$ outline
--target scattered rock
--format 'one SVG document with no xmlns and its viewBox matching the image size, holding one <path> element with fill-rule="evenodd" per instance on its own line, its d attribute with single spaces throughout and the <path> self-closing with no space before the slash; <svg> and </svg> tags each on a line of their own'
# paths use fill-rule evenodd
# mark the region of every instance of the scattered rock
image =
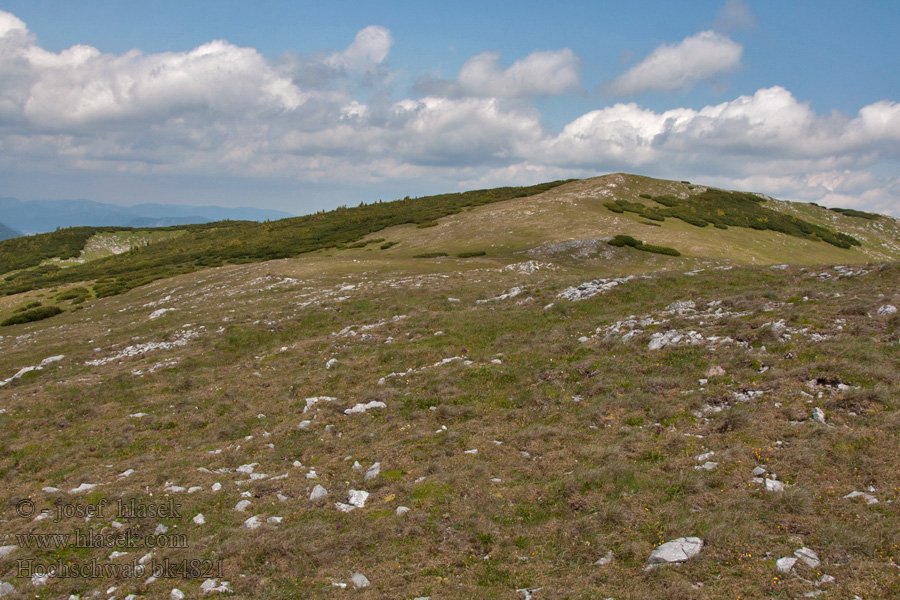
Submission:
<svg viewBox="0 0 900 600">
<path fill-rule="evenodd" d="M 218 583 L 218 579 L 207 579 L 201 584 L 200 588 L 204 595 L 215 592 L 218 593 L 232 593 L 228 580 Z"/>
<path fill-rule="evenodd" d="M 784 557 L 776 560 L 776 567 L 779 573 L 786 573 L 790 572 L 793 568 L 798 559 L 794 557 Z"/>
<path fill-rule="evenodd" d="M 351 408 L 344 410 L 344 413 L 348 415 L 359 413 L 363 413 L 371 409 L 378 408 L 386 408 L 386 404 L 384 402 L 376 401 L 372 401 L 364 404 L 360 402 Z"/>
<path fill-rule="evenodd" d="M 503 300 L 515 297 L 522 293 L 523 290 L 519 287 L 515 287 L 497 296 L 492 298 L 476 300 L 476 304 L 480 304 L 497 301 Z"/>
<path fill-rule="evenodd" d="M 175 588 L 171 590 L 170 595 L 171 600 L 182 600 L 186 597 L 184 593 L 180 590 L 176 588 Z"/>
<path fill-rule="evenodd" d="M 694 466 L 694 470 L 703 470 L 712 471 L 718 466 L 719 462 L 708 461 L 701 465 Z"/>
<path fill-rule="evenodd" d="M 251 505 L 251 501 L 245 499 L 238 502 L 234 508 L 234 510 L 240 512 L 244 512 Z"/>
<path fill-rule="evenodd" d="M 14 594 L 16 590 L 12 584 L 5 582 L 0 581 L 0 596 L 4 596 Z"/>
<path fill-rule="evenodd" d="M 69 493 L 72 494 L 82 493 L 93 489 L 99 485 L 99 484 L 82 483 L 76 488 L 69 490 Z"/>
<path fill-rule="evenodd" d="M 252 516 L 244 521 L 243 526 L 246 529 L 250 530 L 254 530 L 258 528 L 262 525 L 262 521 L 260 520 L 259 516 Z"/>
<path fill-rule="evenodd" d="M 774 479 L 766 478 L 765 481 L 765 487 L 766 491 L 771 492 L 782 492 L 786 489 L 786 485 L 782 482 Z"/>
<path fill-rule="evenodd" d="M 819 567 L 821 563 L 816 553 L 811 549 L 807 547 L 802 547 L 802 548 L 794 552 L 794 555 L 808 566 L 814 569 Z"/>
<path fill-rule="evenodd" d="M 381 470 L 381 462 L 375 462 L 366 472 L 364 476 L 364 481 L 370 481 L 376 478 L 380 474 Z"/>
<path fill-rule="evenodd" d="M 0 546 L 0 560 L 10 555 L 14 550 L 19 547 L 15 545 L 7 545 L 5 546 Z"/>
<path fill-rule="evenodd" d="M 826 419 L 824 411 L 821 408 L 817 407 L 812 410 L 812 420 L 815 422 L 823 425 L 826 424 Z"/>
<path fill-rule="evenodd" d="M 864 498 L 868 505 L 878 504 L 879 502 L 877 498 L 871 494 L 864 492 L 857 491 L 853 491 L 842 498 L 849 499 L 853 499 L 859 497 Z M 2 557 L 2 553 L 0 553 L 0 557 Z M 2 551 L 1 547 L 0 551 Z"/>
<path fill-rule="evenodd" d="M 310 500 L 315 501 L 319 499 L 328 495 L 328 490 L 321 485 L 317 484 L 313 489 L 310 495 Z"/>
<path fill-rule="evenodd" d="M 762 466 L 758 466 L 753 469 L 752 474 L 755 477 L 761 477 L 767 473 L 768 473 L 767 469 Z"/>
<path fill-rule="evenodd" d="M 701 550 L 703 546 L 703 542 L 700 538 L 694 537 L 683 537 L 665 543 L 654 549 L 649 558 L 650 565 L 656 564 L 667 563 L 684 562 L 697 555 Z"/>
<path fill-rule="evenodd" d="M 192 522 L 198 525 L 202 525 L 206 523 L 204 515 L 202 513 L 198 513 L 197 515 L 193 517 Z"/>
<path fill-rule="evenodd" d="M 613 552 L 610 550 L 601 558 L 597 560 L 594 564 L 596 566 L 607 566 L 612 562 L 613 558 Z"/>
<path fill-rule="evenodd" d="M 323 401 L 333 401 L 337 399 L 333 397 L 323 396 L 318 397 L 314 397 L 306 398 L 305 401 L 306 405 L 303 412 L 306 412 L 316 404 Z"/>
<path fill-rule="evenodd" d="M 356 571 L 351 577 L 351 582 L 355 587 L 360 588 L 370 587 L 370 582 L 368 578 L 364 575 Z"/>
<path fill-rule="evenodd" d="M 349 490 L 349 498 L 348 503 L 358 508 L 363 508 L 370 493 L 360 490 Z"/>
<path fill-rule="evenodd" d="M 515 591 L 523 595 L 523 600 L 533 600 L 533 594 L 541 590 L 543 588 L 534 588 L 528 589 L 522 588 Z"/>
<path fill-rule="evenodd" d="M 557 297 L 572 301 L 578 301 L 586 299 L 610 290 L 633 279 L 634 275 L 623 278 L 611 279 L 598 279 L 587 282 L 574 287 L 570 287 L 559 293 Z"/>
<path fill-rule="evenodd" d="M 897 313 L 898 311 L 897 307 L 888 304 L 880 307 L 877 311 L 877 315 L 886 316 L 892 315 Z"/>
<path fill-rule="evenodd" d="M 332 358 L 326 362 L 326 369 L 331 369 L 339 364 L 337 360 L 338 359 Z"/>
<path fill-rule="evenodd" d="M 395 511 L 396 516 L 401 516 L 406 514 L 412 510 L 408 507 L 404 506 L 398 506 Z"/>
</svg>

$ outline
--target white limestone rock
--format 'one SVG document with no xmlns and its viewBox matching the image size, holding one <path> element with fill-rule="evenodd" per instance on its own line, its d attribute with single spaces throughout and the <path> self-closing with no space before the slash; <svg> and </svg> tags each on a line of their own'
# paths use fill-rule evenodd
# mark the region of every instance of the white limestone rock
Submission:
<svg viewBox="0 0 900 600">
<path fill-rule="evenodd" d="M 779 573 L 789 573 L 793 568 L 798 559 L 794 557 L 784 557 L 776 560 L 776 567 Z"/>
<path fill-rule="evenodd" d="M 794 552 L 794 556 L 811 568 L 815 569 L 819 567 L 821 563 L 816 553 L 811 549 L 807 547 L 804 547 Z"/>
<path fill-rule="evenodd" d="M 348 503 L 358 508 L 363 508 L 370 493 L 360 490 L 349 490 L 349 498 Z"/>
<path fill-rule="evenodd" d="M 688 560 L 700 553 L 704 543 L 700 538 L 694 537 L 683 537 L 665 543 L 654 549 L 649 558 L 649 563 L 652 565 L 657 564 L 683 562 Z"/>
<path fill-rule="evenodd" d="M 229 582 L 227 581 L 223 581 L 219 583 L 218 579 L 207 579 L 201 584 L 200 588 L 203 594 L 218 593 L 232 593 Z"/>
<path fill-rule="evenodd" d="M 366 472 L 364 476 L 364 481 L 370 481 L 376 478 L 380 474 L 381 470 L 381 462 L 375 462 Z"/>
<path fill-rule="evenodd" d="M 821 408 L 817 407 L 812 410 L 812 420 L 815 422 L 823 425 L 826 424 L 826 419 L 825 412 Z"/>
<path fill-rule="evenodd" d="M 317 484 L 313 489 L 310 495 L 310 501 L 316 501 L 328 495 L 328 490 L 321 485 Z"/>
</svg>

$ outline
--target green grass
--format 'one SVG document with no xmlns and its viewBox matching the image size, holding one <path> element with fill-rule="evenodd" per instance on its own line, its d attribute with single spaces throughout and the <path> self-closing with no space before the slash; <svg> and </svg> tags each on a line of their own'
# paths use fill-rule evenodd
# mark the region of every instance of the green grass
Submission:
<svg viewBox="0 0 900 600">
<path fill-rule="evenodd" d="M 159 279 L 228 263 L 245 263 L 291 257 L 321 249 L 337 247 L 359 241 L 361 237 L 395 225 L 432 223 L 439 218 L 457 213 L 467 208 L 534 195 L 565 183 L 558 181 L 527 187 L 508 187 L 368 204 L 266 223 L 230 221 L 153 230 L 157 232 L 179 230 L 179 236 L 132 249 L 127 255 L 104 258 L 65 268 L 41 262 L 53 257 L 64 259 L 77 257 L 89 238 L 98 233 L 132 231 L 122 228 L 70 228 L 51 233 L 0 242 L 0 272 L 11 272 L 0 284 L 0 294 L 12 294 L 74 282 L 97 280 L 93 290 L 98 297 L 116 295 Z"/>
<path fill-rule="evenodd" d="M 560 266 L 535 278 L 455 260 L 447 278 L 413 278 L 398 284 L 396 264 L 419 264 L 426 276 L 434 263 L 409 261 L 323 275 L 323 266 L 351 264 L 352 258 L 338 254 L 201 272 L 94 304 L 80 320 L 35 325 L 27 344 L 1 338 L 0 378 L 55 354 L 67 358 L 9 384 L 16 400 L 0 418 L 0 516 L 14 533 L 109 528 L 109 520 L 51 522 L 19 518 L 13 500 L 28 497 L 42 508 L 56 497 L 40 491 L 50 484 L 66 491 L 84 481 L 105 483 L 82 503 L 102 498 L 177 499 L 185 518 L 140 520 L 141 534 L 152 532 L 159 521 L 188 536 L 188 549 L 158 549 L 156 560 L 215 556 L 238 597 L 328 597 L 357 570 L 371 579 L 372 587 L 353 594 L 398 597 L 508 598 L 521 588 L 543 587 L 547 597 L 570 598 L 682 598 L 797 597 L 818 588 L 843 596 L 891 597 L 895 580 L 897 513 L 897 421 L 896 320 L 868 316 L 872 309 L 896 299 L 900 268 L 890 264 L 862 276 L 822 280 L 796 268 L 654 273 L 578 303 L 555 299 L 563 288 L 595 276 L 595 269 Z M 678 567 L 643 571 L 655 544 L 693 534 L 707 542 L 700 556 Z M 168 339 L 186 322 L 206 329 L 187 345 L 94 366 L 85 364 L 134 344 Z M 141 592 L 143 580 L 54 580 L 32 593 L 52 598 L 119 587 L 121 594 Z M 647 349 L 651 334 L 671 328 L 751 341 L 749 349 L 733 344 Z M 803 546 L 813 548 L 824 562 L 818 572 L 799 565 L 795 576 L 777 577 L 773 561 Z M 749 316 L 692 318 L 664 314 L 670 301 L 689 300 Z M 751 484 L 750 470 L 762 463 L 794 486 L 778 496 Z M 324 294 L 342 283 L 366 284 L 343 300 L 297 307 L 298 293 Z M 602 329 L 631 317 L 659 321 L 628 341 L 603 335 Z M 541 302 L 474 303 L 521 284 Z M 89 548 L 45 553 L 79 561 L 108 561 L 110 548 Z M 171 295 L 178 322 L 145 319 L 154 302 Z M 861 387 L 820 397 L 806 385 L 814 377 Z M 353 488 L 371 493 L 365 507 L 346 514 L 335 510 Z M 304 286 L 258 291 L 261 276 L 302 278 Z M 269 477 L 237 485 L 236 466 L 253 462 Z M 782 341 L 763 325 L 777 318 L 805 332 Z M 165 597 L 174 586 L 198 597 L 200 580 L 175 578 L 159 589 Z M 872 484 L 880 504 L 853 503 L 842 496 Z M 241 522 L 256 514 L 285 519 L 248 533 Z M 375 399 L 388 407 L 349 417 L 344 408 Z M 716 471 L 696 471 L 695 455 L 715 450 Z M 808 421 L 812 406 L 822 406 L 832 427 L 819 427 Z M 767 390 L 752 402 L 731 402 L 733 390 Z M 362 336 L 333 336 L 344 327 L 377 324 Z M 330 495 L 315 504 L 307 499 L 314 483 L 325 485 Z M 721 365 L 728 375 L 697 383 L 711 365 Z M 364 481 L 364 469 L 378 460 L 384 469 L 373 481 Z M 204 488 L 192 494 L 163 491 L 167 483 Z M 253 504 L 246 514 L 232 510 L 244 490 Z M 305 397 L 334 395 L 304 414 Z M 178 362 L 150 374 L 146 368 L 168 358 Z M 816 587 L 820 573 L 835 574 L 835 583 Z M 593 564 L 610 550 L 614 561 L 604 568 Z M 472 360 L 433 366 L 450 355 Z M 378 385 L 381 375 L 412 370 Z M 810 340 L 811 333 L 833 336 L 823 343 Z M 136 468 L 132 477 L 117 479 L 125 468 Z M 17 559 L 39 554 L 19 548 Z M 207 525 L 189 522 L 203 512 Z M 318 480 L 304 477 L 314 467 Z"/>
</svg>

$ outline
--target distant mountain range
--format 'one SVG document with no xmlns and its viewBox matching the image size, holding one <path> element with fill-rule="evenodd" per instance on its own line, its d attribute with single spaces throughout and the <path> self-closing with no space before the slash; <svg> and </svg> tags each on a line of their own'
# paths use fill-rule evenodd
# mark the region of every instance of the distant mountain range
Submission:
<svg viewBox="0 0 900 600">
<path fill-rule="evenodd" d="M 13 198 L 0 198 L 0 221 L 7 227 L 0 230 L 0 240 L 17 235 L 49 232 L 61 227 L 87 226 L 160 227 L 210 222 L 228 219 L 256 221 L 275 220 L 295 216 L 282 211 L 247 207 L 231 208 L 208 206 L 173 205 L 150 203 L 131 206 L 122 206 L 85 200 L 46 200 L 24 201 Z M 10 229 L 13 235 L 8 235 L 6 229 Z"/>
<path fill-rule="evenodd" d="M 22 235 L 21 233 L 15 230 L 0 222 L 0 241 L 13 238 L 18 237 Z"/>
</svg>

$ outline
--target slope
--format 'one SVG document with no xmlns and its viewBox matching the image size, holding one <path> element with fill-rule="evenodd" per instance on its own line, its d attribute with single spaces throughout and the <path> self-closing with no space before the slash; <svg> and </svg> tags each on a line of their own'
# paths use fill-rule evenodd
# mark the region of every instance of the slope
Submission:
<svg viewBox="0 0 900 600">
<path fill-rule="evenodd" d="M 50 321 L 12 326 L 0 338 L 0 530 L 0 579 L 31 598 L 88 597 L 115 587 L 115 595 L 169 599 L 174 588 L 199 598 L 202 585 L 231 590 L 238 597 L 513 598 L 535 588 L 534 599 L 796 597 L 822 590 L 837 597 L 892 597 L 897 595 L 898 453 L 897 357 L 900 269 L 895 265 L 745 267 L 654 255 L 601 244 L 582 254 L 584 238 L 524 239 L 516 223 L 495 236 L 511 251 L 472 258 L 414 259 L 405 244 L 444 227 L 394 229 L 407 237 L 391 249 L 334 249 L 282 260 L 217 267 L 150 283 L 117 296 L 90 300 Z M 151 570 L 41 580 L 22 575 L 16 564 L 130 565 L 147 556 L 145 564 L 195 565 L 193 571 L 153 579 Z M 656 546 L 683 536 L 703 539 L 702 552 L 679 567 L 646 568 Z M 60 506 L 116 506 L 117 499 L 148 510 L 127 522 L 112 511 L 92 518 L 35 518 Z M 132 548 L 87 547 L 33 534 L 115 533 L 127 527 L 138 539 Z M 815 567 L 799 560 L 783 574 L 775 563 L 804 548 L 816 555 Z M 514 208 L 500 203 L 463 212 L 447 219 L 482 219 L 481 211 Z M 149 508 L 178 503 L 178 514 L 149 514 Z M 538 241 L 539 257 L 514 253 Z M 2 311 L 25 297 L 0 298 Z"/>
</svg>

